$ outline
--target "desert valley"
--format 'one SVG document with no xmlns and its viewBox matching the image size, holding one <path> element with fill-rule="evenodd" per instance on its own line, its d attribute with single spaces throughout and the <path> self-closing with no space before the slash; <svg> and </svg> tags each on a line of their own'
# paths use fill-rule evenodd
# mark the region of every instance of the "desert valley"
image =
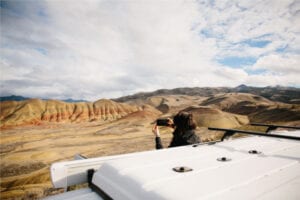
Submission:
<svg viewBox="0 0 300 200">
<path fill-rule="evenodd" d="M 1 112 L 0 117 L 1 139 L 0 143 L 1 161 L 1 199 L 37 199 L 63 191 L 52 188 L 49 171 L 51 163 L 64 160 L 72 160 L 75 154 L 80 154 L 89 158 L 103 156 L 150 150 L 154 150 L 154 136 L 151 131 L 153 125 L 156 119 L 162 117 L 172 117 L 179 111 L 184 110 L 193 113 L 197 126 L 197 133 L 203 142 L 217 140 L 222 137 L 222 133 L 207 130 L 207 127 L 232 128 L 247 130 L 265 131 L 265 127 L 255 127 L 248 124 L 255 122 L 296 126 L 300 126 L 300 89 L 296 88 L 273 87 L 259 88 L 242 85 L 235 88 L 180 88 L 169 90 L 160 90 L 153 92 L 137 94 L 116 99 L 103 99 L 93 102 L 80 102 L 72 103 L 56 100 L 49 100 L 31 99 L 20 101 L 1 101 L 0 106 Z M 165 127 L 161 127 L 161 134 L 164 146 L 167 147 L 172 136 L 172 129 Z"/>
</svg>

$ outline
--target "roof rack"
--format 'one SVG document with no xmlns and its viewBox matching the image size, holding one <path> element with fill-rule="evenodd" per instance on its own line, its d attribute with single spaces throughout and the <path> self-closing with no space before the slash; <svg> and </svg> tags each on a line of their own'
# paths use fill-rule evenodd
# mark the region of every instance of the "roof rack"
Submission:
<svg viewBox="0 0 300 200">
<path fill-rule="evenodd" d="M 247 131 L 243 130 L 231 129 L 218 128 L 208 127 L 209 130 L 224 131 L 226 131 L 225 132 L 221 140 L 222 141 L 226 138 L 231 136 L 235 134 L 235 133 L 239 133 L 251 135 L 262 136 L 267 137 L 271 137 L 283 139 L 299 140 L 300 142 L 300 137 L 291 136 L 285 135 L 272 134 L 268 134 L 261 132 Z"/>
<path fill-rule="evenodd" d="M 287 128 L 296 129 L 300 129 L 300 127 L 292 126 L 276 125 L 270 124 L 256 123 L 252 123 L 249 125 L 258 126 L 264 126 L 268 127 L 265 132 L 267 133 L 273 130 L 276 130 L 278 128 Z"/>
</svg>

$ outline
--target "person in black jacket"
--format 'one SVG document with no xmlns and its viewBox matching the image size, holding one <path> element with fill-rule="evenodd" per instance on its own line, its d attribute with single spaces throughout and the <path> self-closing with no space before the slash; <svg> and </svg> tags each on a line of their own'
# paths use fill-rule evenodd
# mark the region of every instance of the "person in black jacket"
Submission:
<svg viewBox="0 0 300 200">
<path fill-rule="evenodd" d="M 174 147 L 187 145 L 191 144 L 200 143 L 200 139 L 199 138 L 195 133 L 196 125 L 193 119 L 193 115 L 191 113 L 185 112 L 179 112 L 178 114 L 174 116 L 173 120 L 169 119 L 168 126 L 174 128 L 173 137 L 169 147 Z M 152 130 L 155 136 L 156 149 L 162 149 L 163 147 L 160 136 L 159 130 L 157 125 L 156 123 Z"/>
</svg>

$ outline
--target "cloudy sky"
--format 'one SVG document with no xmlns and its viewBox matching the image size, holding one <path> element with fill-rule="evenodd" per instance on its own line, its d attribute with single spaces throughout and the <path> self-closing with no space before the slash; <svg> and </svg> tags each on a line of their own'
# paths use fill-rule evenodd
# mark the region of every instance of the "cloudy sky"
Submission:
<svg viewBox="0 0 300 200">
<path fill-rule="evenodd" d="M 1 96 L 14 94 L 32 97 L 63 99 L 67 98 L 93 100 L 117 97 L 143 91 L 150 91 L 163 88 L 217 86 L 227 86 L 234 87 L 241 84 L 256 86 L 273 86 L 278 85 L 300 87 L 300 0 L 223 0 L 219 1 L 209 0 L 109 0 L 56 0 L 42 1 L 17 0 L 1 1 L 1 33 L 0 76 Z"/>
</svg>

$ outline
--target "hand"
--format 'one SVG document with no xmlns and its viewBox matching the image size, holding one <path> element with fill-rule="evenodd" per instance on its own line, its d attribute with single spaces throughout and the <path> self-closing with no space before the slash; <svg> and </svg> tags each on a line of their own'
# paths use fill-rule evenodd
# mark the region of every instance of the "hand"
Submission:
<svg viewBox="0 0 300 200">
<path fill-rule="evenodd" d="M 168 117 L 169 122 L 168 120 L 168 127 L 173 128 L 174 128 L 175 125 L 174 124 L 173 120 L 169 118 Z"/>
<path fill-rule="evenodd" d="M 160 133 L 159 132 L 158 125 L 157 127 L 156 123 L 152 129 L 153 134 L 154 132 L 155 137 L 160 137 Z"/>
</svg>

